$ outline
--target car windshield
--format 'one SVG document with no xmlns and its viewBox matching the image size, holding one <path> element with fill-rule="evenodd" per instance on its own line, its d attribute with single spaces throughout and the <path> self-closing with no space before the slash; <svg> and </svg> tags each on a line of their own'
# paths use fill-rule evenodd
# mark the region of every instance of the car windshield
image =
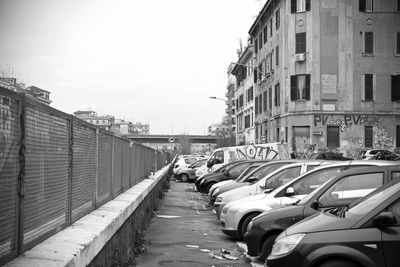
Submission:
<svg viewBox="0 0 400 267">
<path fill-rule="evenodd" d="M 258 180 L 265 176 L 269 173 L 275 170 L 284 165 L 286 164 L 282 163 L 278 163 L 280 164 L 273 163 L 275 164 L 270 164 L 263 166 L 261 166 L 244 176 L 239 177 L 236 181 L 239 182 L 246 182 L 249 178 L 253 177 L 257 179 Z"/>
<path fill-rule="evenodd" d="M 357 201 L 352 204 L 347 212 L 348 214 L 357 215 L 364 215 L 369 213 L 373 210 L 380 204 L 392 195 L 400 190 L 400 183 L 397 179 L 394 185 L 391 183 L 381 187 L 371 193 L 363 198 Z"/>
</svg>

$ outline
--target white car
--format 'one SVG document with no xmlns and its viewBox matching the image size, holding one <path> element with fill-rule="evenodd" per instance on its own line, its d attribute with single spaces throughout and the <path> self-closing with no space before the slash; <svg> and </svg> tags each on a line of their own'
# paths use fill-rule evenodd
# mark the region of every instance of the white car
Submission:
<svg viewBox="0 0 400 267">
<path fill-rule="evenodd" d="M 326 182 L 342 171 L 351 168 L 385 165 L 393 165 L 394 163 L 388 162 L 376 161 L 376 160 L 368 162 L 361 160 L 355 160 L 357 161 L 335 163 L 318 167 L 301 175 L 290 182 L 276 189 L 270 193 L 252 196 L 228 203 L 222 210 L 220 217 L 221 226 L 221 230 L 226 234 L 233 237 L 240 238 L 246 233 L 248 225 L 253 218 L 264 212 L 274 208 L 292 204 L 299 201 Z M 366 192 L 359 192 L 364 195 Z"/>
<path fill-rule="evenodd" d="M 320 165 L 331 164 L 336 162 L 334 161 L 312 160 L 313 161 L 306 160 L 308 161 L 302 161 L 285 165 L 270 173 L 256 183 L 249 185 L 233 189 L 229 191 L 223 193 L 218 196 L 214 204 L 214 208 L 219 218 L 222 209 L 228 202 L 236 200 L 251 195 L 261 194 L 275 189 L 282 185 L 287 183 L 301 174 L 306 172 Z"/>
<path fill-rule="evenodd" d="M 175 175 L 177 174 L 178 170 L 189 166 L 191 164 L 198 160 L 203 158 L 204 157 L 194 156 L 185 156 L 187 157 L 182 157 L 178 159 L 176 163 L 174 164 L 173 173 Z"/>
</svg>

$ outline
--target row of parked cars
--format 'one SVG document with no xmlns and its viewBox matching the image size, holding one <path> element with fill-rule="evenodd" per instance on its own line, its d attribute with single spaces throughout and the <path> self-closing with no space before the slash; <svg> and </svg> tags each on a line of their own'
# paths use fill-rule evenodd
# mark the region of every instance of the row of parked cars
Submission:
<svg viewBox="0 0 400 267">
<path fill-rule="evenodd" d="M 350 160 L 340 161 L 311 159 L 313 160 L 241 160 L 226 164 L 212 172 L 199 177 L 195 182 L 197 190 L 208 195 L 219 220 L 222 232 L 233 238 L 245 240 L 249 256 L 257 256 L 265 261 L 266 266 L 317 266 L 322 267 L 343 266 L 347 267 L 366 266 L 400 266 L 400 240 L 400 178 L 400 166 L 398 161 L 374 160 Z"/>
</svg>

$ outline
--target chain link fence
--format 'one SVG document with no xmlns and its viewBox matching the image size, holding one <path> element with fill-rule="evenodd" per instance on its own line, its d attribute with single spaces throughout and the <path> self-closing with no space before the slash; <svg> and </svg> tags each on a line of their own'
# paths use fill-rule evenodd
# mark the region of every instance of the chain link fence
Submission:
<svg viewBox="0 0 400 267">
<path fill-rule="evenodd" d="M 129 140 L 117 136 L 70 115 L 38 102 L 31 96 L 13 92 L 0 86 L 0 255 L 0 265 L 1 265 L 70 225 L 74 222 L 149 176 L 151 172 L 159 170 L 172 160 L 171 155 L 139 144 L 131 144 Z"/>
</svg>

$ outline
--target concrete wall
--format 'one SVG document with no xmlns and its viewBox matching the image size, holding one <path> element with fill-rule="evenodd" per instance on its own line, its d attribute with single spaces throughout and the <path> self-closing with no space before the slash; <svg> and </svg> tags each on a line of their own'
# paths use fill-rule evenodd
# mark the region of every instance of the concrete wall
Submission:
<svg viewBox="0 0 400 267">
<path fill-rule="evenodd" d="M 170 174 L 169 170 L 170 166 L 166 166 L 154 175 L 129 189 L 111 201 L 108 202 L 96 210 L 77 221 L 69 227 L 51 237 L 9 262 L 4 266 L 110 266 L 122 266 L 133 265 L 135 261 L 136 249 L 142 239 L 143 230 L 147 227 L 153 211 L 163 193 L 163 190 L 169 186 L 169 182 Z"/>
</svg>

